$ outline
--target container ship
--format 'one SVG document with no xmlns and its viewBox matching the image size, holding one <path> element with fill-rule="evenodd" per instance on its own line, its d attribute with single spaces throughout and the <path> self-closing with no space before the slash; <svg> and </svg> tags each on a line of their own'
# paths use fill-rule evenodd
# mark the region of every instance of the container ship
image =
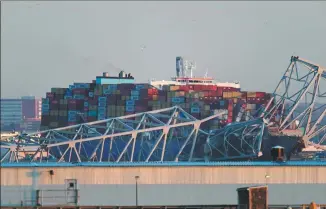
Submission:
<svg viewBox="0 0 326 209">
<path fill-rule="evenodd" d="M 147 83 L 136 83 L 134 77 L 130 74 L 121 71 L 118 76 L 112 76 L 106 72 L 101 76 L 97 76 L 96 79 L 89 83 L 74 83 L 67 88 L 53 88 L 46 95 L 42 102 L 42 115 L 41 130 L 46 130 L 100 120 L 171 107 L 178 106 L 196 118 L 201 119 L 211 116 L 223 111 L 223 114 L 201 127 L 207 131 L 220 129 L 230 124 L 234 124 L 238 122 L 249 121 L 259 116 L 266 105 L 273 103 L 271 94 L 264 92 L 255 92 L 241 91 L 240 82 L 218 82 L 206 75 L 202 77 L 193 76 L 193 70 L 196 68 L 194 62 L 187 61 L 180 57 L 176 57 L 176 76 L 169 81 L 161 80 L 162 81 L 151 80 Z M 262 143 L 262 155 L 261 160 L 267 160 L 271 158 L 270 149 L 275 146 L 280 145 L 285 148 L 287 156 L 294 152 L 303 148 L 304 146 L 298 130 L 288 134 L 282 135 L 275 131 L 266 127 L 264 131 L 264 135 Z M 195 151 L 197 155 L 209 155 L 213 157 L 219 158 L 219 153 L 205 153 L 205 144 L 203 141 L 203 146 L 199 146 Z M 235 135 L 233 140 L 238 140 Z"/>
<path fill-rule="evenodd" d="M 208 76 L 198 77 L 192 76 L 193 64 L 186 61 L 184 62 L 182 57 L 177 57 L 176 60 L 177 65 L 176 69 L 177 75 L 169 81 L 156 81 L 152 80 L 147 83 L 135 83 L 134 77 L 130 74 L 121 71 L 118 76 L 110 76 L 109 73 L 105 73 L 101 76 L 97 76 L 91 83 L 74 83 L 67 88 L 52 88 L 50 92 L 46 93 L 46 97 L 42 101 L 42 117 L 41 128 L 42 130 L 55 128 L 114 117 L 171 107 L 177 105 L 198 119 L 206 117 L 222 110 L 227 110 L 227 114 L 223 115 L 221 123 L 223 125 L 236 121 L 240 111 L 242 116 L 248 120 L 270 99 L 271 95 L 264 92 L 252 92 L 240 91 L 240 85 L 238 82 L 224 83 L 218 82 Z M 245 110 L 242 113 L 241 108 Z"/>
</svg>

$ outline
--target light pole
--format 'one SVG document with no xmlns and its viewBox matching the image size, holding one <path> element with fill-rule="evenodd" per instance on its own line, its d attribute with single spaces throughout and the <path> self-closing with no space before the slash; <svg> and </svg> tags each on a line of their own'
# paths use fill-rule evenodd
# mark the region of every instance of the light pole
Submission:
<svg viewBox="0 0 326 209">
<path fill-rule="evenodd" d="M 265 183 L 267 187 L 268 183 L 267 180 L 268 182 L 268 180 L 271 176 L 267 174 L 265 174 Z"/>
<path fill-rule="evenodd" d="M 135 182 L 136 180 L 135 184 L 136 188 L 135 186 L 136 191 L 135 189 L 136 201 L 136 208 L 138 208 L 138 182 L 139 176 L 135 176 Z"/>
</svg>

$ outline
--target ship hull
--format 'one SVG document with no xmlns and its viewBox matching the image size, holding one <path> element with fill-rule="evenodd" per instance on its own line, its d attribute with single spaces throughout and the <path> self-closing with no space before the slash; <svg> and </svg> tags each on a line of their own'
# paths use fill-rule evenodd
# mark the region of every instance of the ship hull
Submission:
<svg viewBox="0 0 326 209">
<path fill-rule="evenodd" d="M 271 151 L 273 147 L 278 146 L 284 147 L 285 156 L 284 156 L 286 160 L 290 160 L 292 155 L 298 152 L 304 148 L 304 144 L 302 138 L 303 137 L 295 136 L 277 135 L 273 135 L 269 134 L 269 136 L 264 139 L 262 143 L 262 153 L 263 155 L 258 158 L 258 160 L 265 161 L 273 160 L 271 155 Z"/>
</svg>

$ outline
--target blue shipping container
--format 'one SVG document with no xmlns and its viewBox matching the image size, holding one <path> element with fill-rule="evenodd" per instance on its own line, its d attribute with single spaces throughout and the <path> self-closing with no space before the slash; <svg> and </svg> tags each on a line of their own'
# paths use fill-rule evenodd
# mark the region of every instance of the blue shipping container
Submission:
<svg viewBox="0 0 326 209">
<path fill-rule="evenodd" d="M 199 113 L 200 112 L 200 108 L 196 107 L 192 107 L 191 109 L 191 113 Z"/>
<path fill-rule="evenodd" d="M 70 96 L 64 96 L 64 99 L 72 99 L 74 97 Z"/>
<path fill-rule="evenodd" d="M 100 97 L 99 96 L 98 101 L 104 101 L 104 103 L 107 99 L 107 97 Z"/>
<path fill-rule="evenodd" d="M 93 92 L 89 92 L 88 96 L 89 94 L 89 97 L 93 97 L 94 95 L 94 93 Z"/>
<path fill-rule="evenodd" d="M 225 101 L 224 100 L 220 100 L 220 106 L 224 106 L 225 105 Z"/>
<path fill-rule="evenodd" d="M 104 113 L 98 113 L 98 117 L 100 117 L 105 118 L 106 116 L 106 114 Z"/>
<path fill-rule="evenodd" d="M 191 107 L 199 107 L 200 106 L 198 102 L 193 102 L 192 104 L 191 102 Z"/>
<path fill-rule="evenodd" d="M 68 121 L 71 122 L 75 122 L 76 120 L 76 118 L 68 118 Z"/>
<path fill-rule="evenodd" d="M 185 101 L 184 97 L 173 97 L 172 99 L 172 103 L 183 103 Z"/>
<path fill-rule="evenodd" d="M 69 85 L 69 88 L 70 90 L 75 89 L 75 85 Z"/>
<path fill-rule="evenodd" d="M 75 83 L 73 84 L 77 87 L 75 88 L 81 88 L 86 89 L 90 88 L 90 84 L 88 83 Z"/>
<path fill-rule="evenodd" d="M 46 114 L 49 113 L 49 110 L 42 110 L 42 114 Z"/>
<path fill-rule="evenodd" d="M 139 90 L 144 88 L 145 86 L 142 84 L 136 84 L 136 90 Z"/>
<path fill-rule="evenodd" d="M 110 86 L 109 84 L 107 89 L 110 90 L 117 90 L 117 85 L 115 84 L 110 84 Z"/>
<path fill-rule="evenodd" d="M 42 108 L 49 109 L 49 104 L 42 104 Z"/>
<path fill-rule="evenodd" d="M 84 107 L 88 107 L 89 105 L 89 103 L 88 102 L 84 102 Z"/>
<path fill-rule="evenodd" d="M 134 100 L 127 100 L 126 102 L 126 106 L 131 106 L 135 105 L 135 104 Z"/>
<path fill-rule="evenodd" d="M 49 104 L 49 99 L 47 98 L 43 99 L 42 100 L 42 104 Z"/>
<path fill-rule="evenodd" d="M 126 106 L 126 112 L 134 112 L 134 106 Z"/>
<path fill-rule="evenodd" d="M 98 112 L 106 112 L 106 107 L 98 107 Z"/>
<path fill-rule="evenodd" d="M 76 94 L 72 97 L 75 99 L 84 99 L 86 97 L 84 95 L 80 95 Z"/>
<path fill-rule="evenodd" d="M 98 116 L 98 118 L 97 116 L 98 120 L 105 120 L 106 118 L 102 116 Z"/>
<path fill-rule="evenodd" d="M 131 96 L 139 96 L 140 92 L 138 91 L 132 90 L 131 92 Z"/>
<path fill-rule="evenodd" d="M 131 96 L 131 100 L 135 100 L 133 101 L 138 100 L 139 100 L 139 96 Z"/>
<path fill-rule="evenodd" d="M 89 110 L 91 111 L 88 111 L 88 116 L 94 117 L 97 116 L 97 111 L 93 110 Z"/>
<path fill-rule="evenodd" d="M 77 113 L 77 111 L 68 111 L 68 115 L 76 115 Z"/>
<path fill-rule="evenodd" d="M 104 89 L 103 92 L 104 95 L 107 95 L 112 94 L 112 91 L 108 89 Z"/>
<path fill-rule="evenodd" d="M 102 102 L 102 101 L 98 103 L 98 107 L 106 107 L 106 102 Z"/>
</svg>

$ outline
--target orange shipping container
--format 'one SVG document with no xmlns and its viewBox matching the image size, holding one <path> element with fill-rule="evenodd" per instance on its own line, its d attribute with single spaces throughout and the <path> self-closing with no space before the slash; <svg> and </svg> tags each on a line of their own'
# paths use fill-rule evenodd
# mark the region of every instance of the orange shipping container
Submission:
<svg viewBox="0 0 326 209">
<path fill-rule="evenodd" d="M 170 86 L 170 91 L 175 91 L 179 90 L 179 86 Z"/>
</svg>

